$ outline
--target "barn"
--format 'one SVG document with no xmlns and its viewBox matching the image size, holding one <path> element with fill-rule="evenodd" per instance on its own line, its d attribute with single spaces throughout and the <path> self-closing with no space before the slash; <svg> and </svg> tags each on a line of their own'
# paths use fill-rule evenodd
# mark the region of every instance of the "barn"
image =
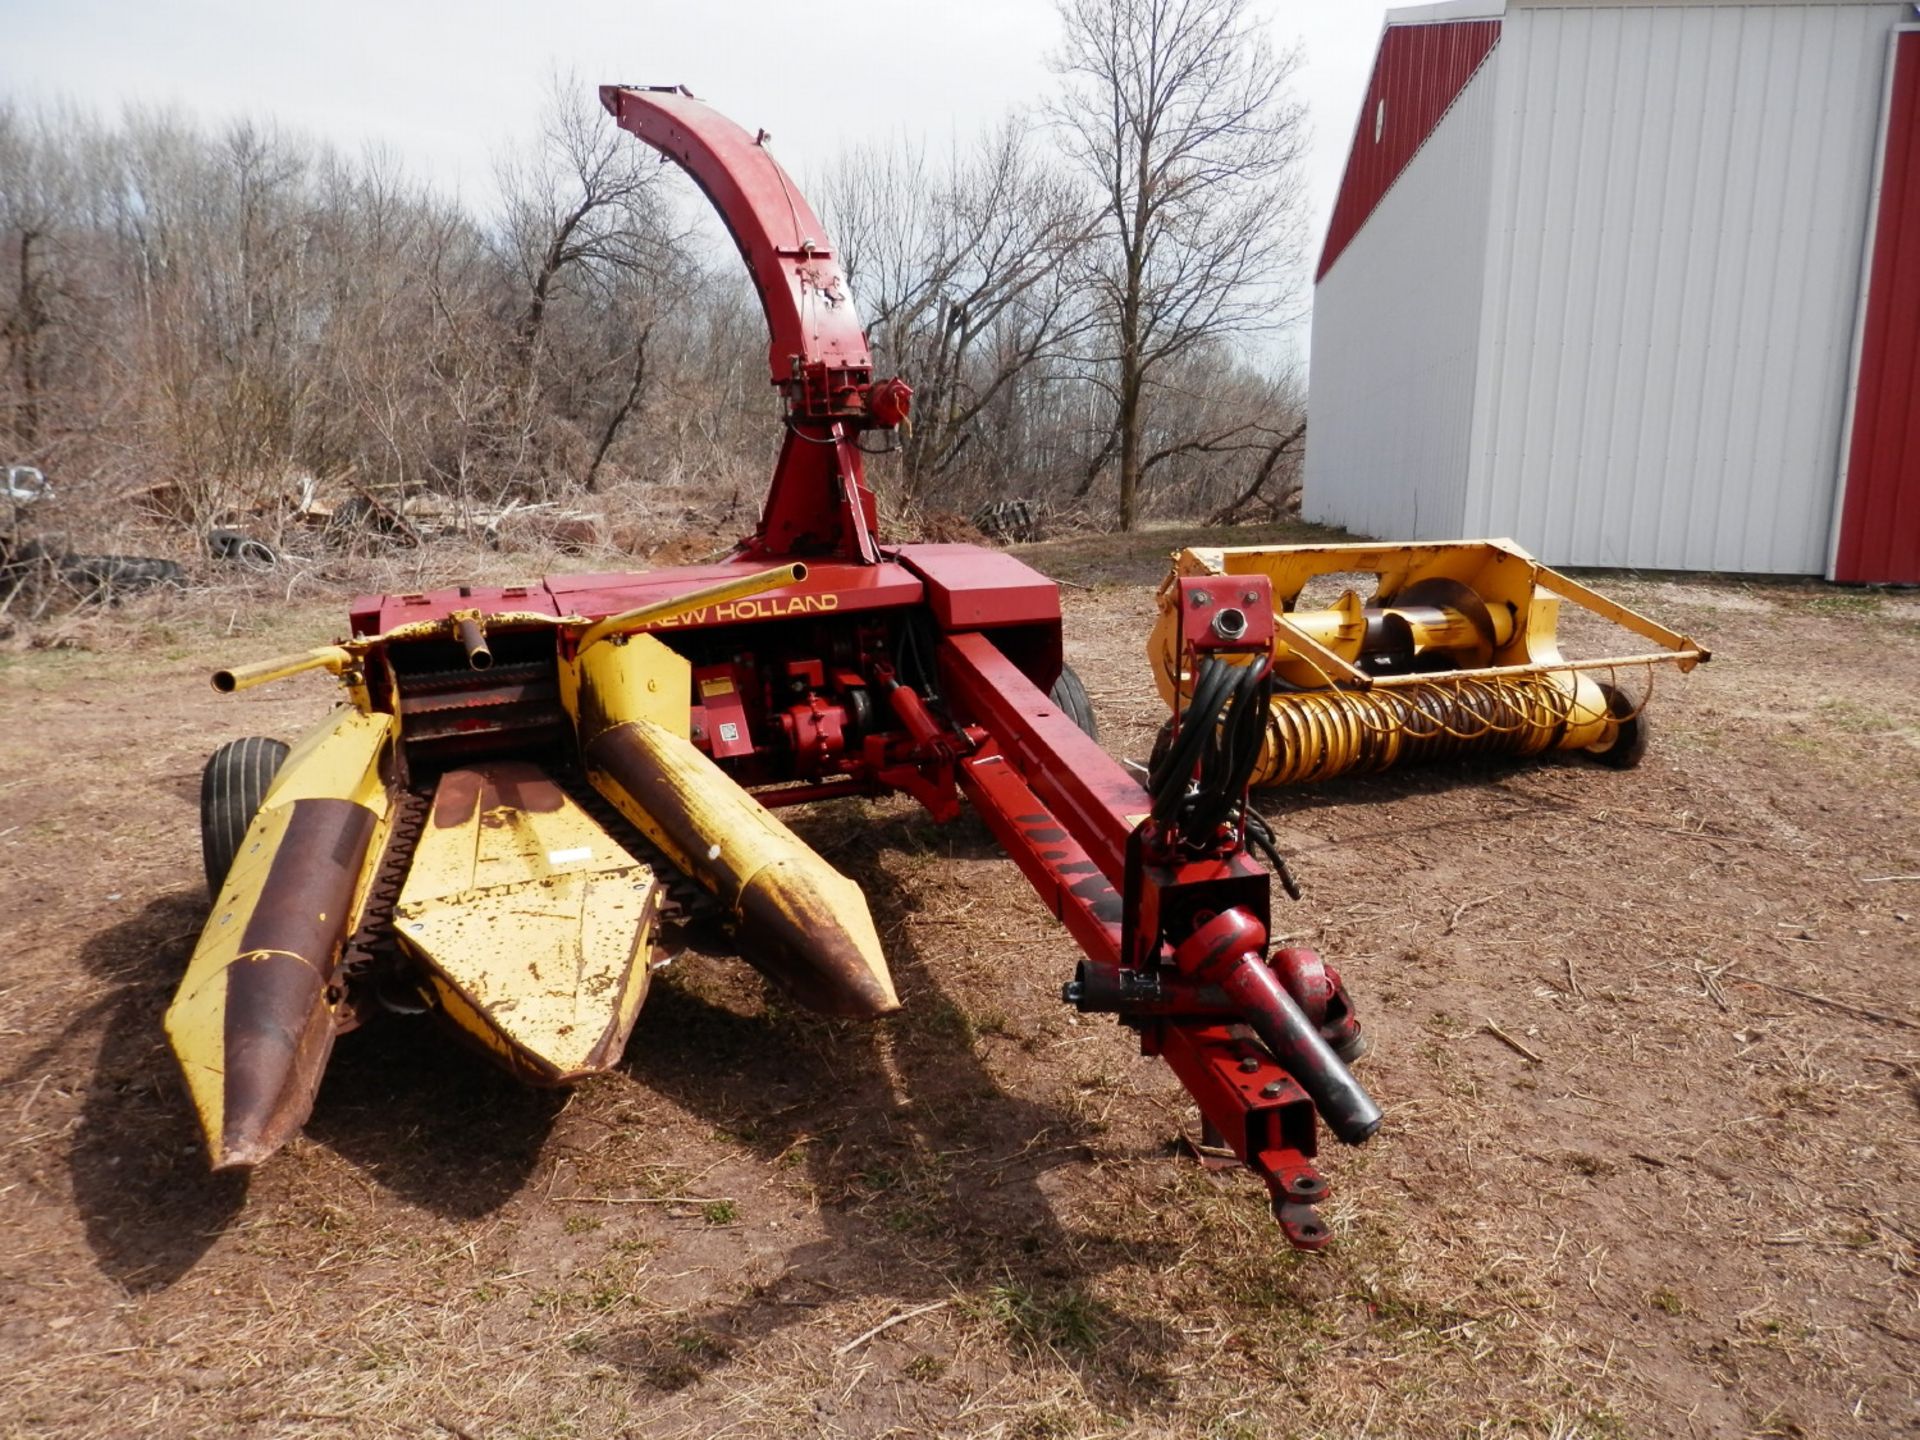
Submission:
<svg viewBox="0 0 1920 1440">
<path fill-rule="evenodd" d="M 1389 11 L 1315 275 L 1304 515 L 1381 538 L 1512 537 L 1554 564 L 1825 576 L 1849 582 L 1920 583 L 1920 27 L 1912 4 L 1551 0 L 1465 1 Z"/>
</svg>

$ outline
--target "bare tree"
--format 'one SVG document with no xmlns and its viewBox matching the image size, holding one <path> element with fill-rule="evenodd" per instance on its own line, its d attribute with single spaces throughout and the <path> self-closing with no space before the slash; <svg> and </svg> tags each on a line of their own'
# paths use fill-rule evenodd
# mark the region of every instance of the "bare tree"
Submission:
<svg viewBox="0 0 1920 1440">
<path fill-rule="evenodd" d="M 1090 274 L 1111 336 L 1105 379 L 1112 406 L 1112 432 L 1079 488 L 1084 496 L 1107 455 L 1119 450 L 1119 524 L 1130 529 L 1138 514 L 1141 479 L 1149 454 L 1144 438 L 1157 371 L 1202 345 L 1277 327 L 1288 320 L 1280 284 L 1301 250 L 1302 107 L 1287 94 L 1297 55 L 1274 50 L 1248 0 L 1059 0 L 1066 39 L 1052 63 L 1064 86 L 1052 109 L 1066 151 L 1098 194 L 1103 244 Z"/>
<path fill-rule="evenodd" d="M 589 87 L 562 84 L 534 142 L 502 166 L 498 203 L 483 210 L 442 197 L 378 149 L 347 156 L 262 118 L 209 129 L 178 112 L 132 109 L 112 120 L 0 102 L 0 459 L 43 465 L 67 505 L 162 519 L 192 533 L 235 522 L 296 545 L 300 496 L 351 497 L 381 513 L 432 510 L 467 518 L 502 499 L 565 500 L 582 491 L 641 544 L 653 522 L 715 524 L 721 507 L 750 508 L 768 473 L 778 407 L 764 370 L 763 324 L 753 287 L 691 189 L 600 114 Z M 1133 424 L 1123 427 L 1116 297 L 1126 294 L 1126 253 L 1110 192 L 1088 186 L 1032 123 L 1016 115 L 973 140 L 933 152 L 907 141 L 859 150 L 831 171 L 824 199 L 881 361 L 917 385 L 916 424 L 876 473 L 907 512 L 1019 496 L 1060 512 L 1132 437 L 1130 514 L 1204 514 L 1252 487 L 1251 507 L 1287 485 L 1293 450 L 1272 454 L 1298 416 L 1297 396 L 1230 343 L 1275 317 L 1227 282 L 1258 274 L 1272 216 L 1235 251 L 1221 249 L 1217 197 L 1278 194 L 1279 169 L 1236 187 L 1207 171 L 1198 139 L 1155 163 L 1139 270 Z M 1195 134 L 1220 94 L 1200 105 L 1161 107 Z"/>
<path fill-rule="evenodd" d="M 852 151 L 829 177 L 824 197 L 882 364 L 910 375 L 918 393 L 913 430 L 901 439 L 904 497 L 919 502 L 935 484 L 949 480 L 957 462 L 982 439 L 997 402 L 1086 330 L 1088 313 L 1067 270 L 1091 232 L 1092 218 L 1075 187 L 1036 158 L 1026 122 L 1011 116 L 940 173 L 935 174 L 920 151 L 902 144 Z"/>
<path fill-rule="evenodd" d="M 19 455 L 39 454 L 46 443 L 47 386 L 52 334 L 73 297 L 61 263 L 73 230 L 85 222 L 77 201 L 71 154 L 62 146 L 57 121 L 24 115 L 9 103 L 0 103 L 0 269 L 0 381 L 11 394 L 12 405 L 0 405 L 0 435 L 11 430 Z"/>
<path fill-rule="evenodd" d="M 1276 519 L 1299 499 L 1299 446 L 1306 433 L 1306 422 L 1304 417 L 1282 434 L 1270 431 L 1265 438 L 1270 439 L 1250 481 L 1242 491 L 1208 518 L 1207 524 L 1214 526 L 1237 524 L 1244 520 L 1256 502 L 1263 504 Z M 1288 478 L 1277 493 L 1268 494 L 1265 489 L 1288 460 L 1292 461 Z"/>
<path fill-rule="evenodd" d="M 647 287 L 641 282 L 678 243 L 668 232 L 651 154 L 612 124 L 595 100 L 595 90 L 571 77 L 554 77 L 541 143 L 533 151 L 504 161 L 498 169 L 503 208 L 499 242 L 521 285 L 513 328 L 517 417 L 527 424 L 540 413 L 543 348 L 551 346 L 547 326 L 554 307 L 569 301 L 602 315 L 617 309 L 633 328 L 612 367 L 630 377 L 611 424 L 581 416 L 581 356 L 555 355 L 549 382 L 559 411 L 601 433 L 584 468 L 591 484 L 618 431 L 639 401 L 645 383 L 645 304 L 636 305 Z M 604 367 L 594 363 L 589 372 L 597 376 Z"/>
</svg>

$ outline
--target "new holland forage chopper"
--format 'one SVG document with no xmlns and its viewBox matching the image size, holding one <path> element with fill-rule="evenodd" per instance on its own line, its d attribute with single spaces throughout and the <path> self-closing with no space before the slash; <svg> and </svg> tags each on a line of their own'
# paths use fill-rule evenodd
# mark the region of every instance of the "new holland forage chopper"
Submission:
<svg viewBox="0 0 1920 1440">
<path fill-rule="evenodd" d="M 220 671 L 215 686 L 234 691 L 314 668 L 337 675 L 346 701 L 294 747 L 250 737 L 216 751 L 203 782 L 203 836 L 215 904 L 166 1021 L 216 1168 L 258 1165 L 307 1118 L 335 1036 L 384 1009 L 433 1010 L 505 1067 L 535 1083 L 565 1083 L 616 1064 L 645 997 L 657 927 L 705 911 L 730 927 L 741 955 L 811 1008 L 877 1018 L 898 1004 L 865 897 L 776 818 L 782 806 L 903 791 L 945 821 L 970 802 L 1085 954 L 1064 996 L 1083 1011 L 1115 1013 L 1191 1092 L 1210 1131 L 1266 1183 L 1287 1239 L 1317 1249 L 1328 1234 L 1313 1208 L 1329 1191 L 1313 1164 L 1320 1120 L 1351 1145 L 1374 1134 L 1382 1115 L 1347 1068 L 1361 1037 L 1340 978 L 1310 950 L 1269 950 L 1272 875 L 1245 798 L 1267 723 L 1273 619 L 1266 577 L 1187 581 L 1173 644 L 1192 683 L 1190 714 L 1143 785 L 1098 747 L 1081 686 L 1063 663 L 1058 587 L 1008 555 L 967 545 L 880 545 L 859 439 L 905 421 L 912 393 L 900 379 L 877 380 L 842 272 L 820 222 L 763 143 L 679 89 L 602 88 L 615 120 L 692 175 L 729 227 L 763 300 L 786 431 L 759 527 L 726 561 L 710 566 L 365 598 L 352 604 L 350 639 L 284 660 Z"/>
</svg>

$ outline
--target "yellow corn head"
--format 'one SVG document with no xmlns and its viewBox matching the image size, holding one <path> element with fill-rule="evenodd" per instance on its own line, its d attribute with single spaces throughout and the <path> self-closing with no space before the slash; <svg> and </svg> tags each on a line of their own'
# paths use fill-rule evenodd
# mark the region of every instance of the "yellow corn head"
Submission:
<svg viewBox="0 0 1920 1440">
<path fill-rule="evenodd" d="M 434 1008 L 497 1063 L 534 1084 L 566 1084 L 617 1064 L 646 994 L 655 935 L 672 869 L 707 893 L 752 960 L 813 1007 L 843 1015 L 882 1015 L 898 1003 L 864 895 L 689 741 L 690 662 L 642 628 L 805 579 L 796 562 L 743 575 L 603 619 L 458 609 L 376 635 L 215 674 L 214 687 L 229 693 L 316 669 L 337 675 L 348 700 L 289 752 L 260 740 L 237 742 L 210 764 L 202 819 L 231 821 L 229 852 L 208 863 L 217 901 L 165 1021 L 217 1168 L 253 1166 L 285 1142 L 305 1121 L 336 1034 L 359 1023 L 360 970 L 380 973 L 384 1008 Z M 409 783 L 409 755 L 447 745 L 428 784 Z M 567 730 L 578 749 L 585 786 L 561 783 Z M 512 743 L 466 756 L 459 745 L 496 728 Z M 395 668 L 410 653 L 465 664 L 448 671 Z M 494 668 L 493 646 L 540 660 Z"/>
</svg>

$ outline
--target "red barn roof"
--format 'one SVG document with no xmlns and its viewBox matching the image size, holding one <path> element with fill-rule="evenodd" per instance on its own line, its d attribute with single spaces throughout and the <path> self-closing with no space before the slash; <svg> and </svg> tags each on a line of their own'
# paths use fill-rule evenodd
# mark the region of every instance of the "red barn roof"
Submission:
<svg viewBox="0 0 1920 1440">
<path fill-rule="evenodd" d="M 1323 279 L 1498 41 L 1502 24 L 1497 18 L 1439 23 L 1389 24 L 1383 36 L 1358 122 L 1315 279 Z"/>
</svg>

